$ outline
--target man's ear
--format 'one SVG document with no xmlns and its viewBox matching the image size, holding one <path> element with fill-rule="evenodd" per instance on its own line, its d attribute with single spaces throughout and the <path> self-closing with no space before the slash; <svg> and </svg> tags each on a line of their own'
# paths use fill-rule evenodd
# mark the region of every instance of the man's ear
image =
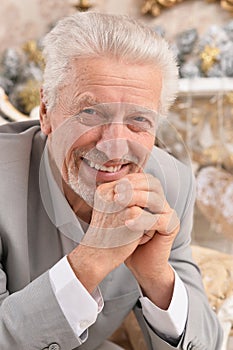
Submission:
<svg viewBox="0 0 233 350">
<path fill-rule="evenodd" d="M 40 120 L 41 128 L 42 132 L 46 135 L 49 135 L 51 132 L 51 127 L 50 120 L 47 114 L 47 109 L 44 98 L 43 92 L 43 88 L 41 88 L 40 91 Z"/>
</svg>

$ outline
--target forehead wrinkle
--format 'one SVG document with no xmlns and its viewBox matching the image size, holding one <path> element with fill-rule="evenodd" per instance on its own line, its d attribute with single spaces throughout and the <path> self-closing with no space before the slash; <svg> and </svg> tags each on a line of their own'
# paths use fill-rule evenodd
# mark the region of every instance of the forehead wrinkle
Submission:
<svg viewBox="0 0 233 350">
<path fill-rule="evenodd" d="M 127 99 L 127 93 L 129 97 L 129 103 L 134 98 L 136 99 L 140 97 L 141 105 L 147 105 L 151 108 L 150 98 L 152 101 L 157 100 L 157 91 L 162 82 L 161 76 L 153 69 L 152 73 L 157 77 L 157 84 L 154 85 L 151 74 L 143 75 L 142 77 L 139 70 L 133 70 L 126 66 L 126 70 L 114 62 L 114 61 L 107 65 L 103 62 L 98 60 L 97 61 L 89 60 L 85 61 L 79 60 L 77 64 L 72 66 L 72 71 L 70 75 L 68 97 L 67 105 L 70 104 L 69 109 L 79 109 L 82 104 L 82 108 L 89 105 L 111 101 L 120 102 Z M 93 96 L 97 96 L 100 100 L 83 97 L 84 94 L 89 94 Z M 145 80 L 144 75 L 146 76 Z"/>
<path fill-rule="evenodd" d="M 151 87 L 147 86 L 143 87 L 143 86 L 125 85 L 118 84 L 112 83 L 111 84 L 107 83 L 102 83 L 101 81 L 101 84 L 90 83 L 87 85 L 94 87 L 118 87 L 123 89 L 127 89 L 131 88 L 139 90 L 149 90 L 153 91 L 153 89 Z"/>
<path fill-rule="evenodd" d="M 99 78 L 99 77 L 105 79 L 106 79 L 106 77 L 111 79 L 112 78 L 118 80 L 123 80 L 124 82 L 124 80 L 128 81 L 129 77 L 127 76 L 122 76 L 116 75 L 109 73 L 102 73 L 104 74 L 97 72 L 93 72 L 95 73 L 90 74 L 90 77 L 95 79 L 96 77 Z M 144 81 L 143 79 L 139 80 L 140 79 L 135 79 L 131 77 L 130 76 L 130 81 L 134 81 L 138 82 L 140 81 Z"/>
<path fill-rule="evenodd" d="M 111 74 L 107 74 L 95 73 L 88 76 L 86 76 L 85 83 L 87 85 L 89 84 L 93 86 L 100 86 L 98 85 L 104 86 L 108 86 L 112 87 L 116 86 L 124 88 L 131 87 L 146 90 L 144 89 L 148 89 L 152 90 L 151 85 L 145 83 L 144 79 L 133 79 L 131 76 L 130 78 L 126 76 L 116 76 Z M 114 81 L 109 83 L 109 79 L 114 79 Z M 96 81 L 99 81 L 100 79 L 100 84 L 97 84 Z M 85 81 L 81 79 L 78 81 L 82 81 L 83 84 L 84 82 Z M 127 84 L 124 83 L 127 82 Z"/>
</svg>

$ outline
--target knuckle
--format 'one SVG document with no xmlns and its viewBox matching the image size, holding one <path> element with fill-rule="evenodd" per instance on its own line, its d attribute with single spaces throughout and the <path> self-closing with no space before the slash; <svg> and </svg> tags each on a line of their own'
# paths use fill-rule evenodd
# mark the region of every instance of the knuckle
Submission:
<svg viewBox="0 0 233 350">
<path fill-rule="evenodd" d="M 102 183 L 104 184 L 100 184 L 96 189 L 95 196 L 100 199 L 107 201 L 112 201 L 113 199 L 113 190 L 111 186 L 110 187 L 108 183 Z"/>
<path fill-rule="evenodd" d="M 146 178 L 148 186 L 149 187 L 147 188 L 152 187 L 153 183 L 156 187 L 159 181 L 158 179 L 151 174 L 146 174 Z"/>
<path fill-rule="evenodd" d="M 174 233 L 174 234 L 178 233 L 180 226 L 180 222 L 176 212 L 174 209 L 171 209 L 170 211 L 164 214 L 157 214 L 156 216 L 156 220 L 155 224 L 160 232 L 162 232 L 165 234 L 169 234 L 169 235 Z"/>
<path fill-rule="evenodd" d="M 141 209 L 139 207 L 135 206 L 128 208 L 126 211 L 127 216 L 134 219 L 134 218 L 138 217 L 141 213 Z"/>
<path fill-rule="evenodd" d="M 160 195 L 160 204 L 161 210 L 166 211 L 168 208 L 168 204 L 165 197 L 163 196 L 161 197 Z"/>
<path fill-rule="evenodd" d="M 157 214 L 155 217 L 155 224 L 159 227 L 163 227 L 165 222 L 165 219 L 163 214 Z"/>
</svg>

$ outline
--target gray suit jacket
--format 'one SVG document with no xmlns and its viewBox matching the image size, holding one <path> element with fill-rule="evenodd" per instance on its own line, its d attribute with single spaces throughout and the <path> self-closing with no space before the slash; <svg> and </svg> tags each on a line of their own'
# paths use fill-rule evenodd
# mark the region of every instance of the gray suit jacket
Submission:
<svg viewBox="0 0 233 350">
<path fill-rule="evenodd" d="M 73 248 L 63 247 L 61 235 L 49 219 L 41 201 L 38 178 L 40 161 L 46 139 L 40 131 L 39 122 L 10 123 L 0 128 L 0 276 L 0 350 L 60 349 L 69 350 L 77 348 L 91 350 L 96 348 L 104 339 L 108 338 L 119 325 L 130 310 L 134 309 L 146 339 L 149 349 L 164 350 L 175 349 L 219 350 L 221 341 L 221 331 L 214 313 L 210 310 L 207 299 L 203 291 L 199 270 L 192 260 L 190 246 L 190 234 L 192 226 L 192 221 L 194 197 L 194 183 L 191 173 L 180 163 L 160 149 L 154 148 L 153 156 L 148 163 L 147 171 L 155 175 L 160 179 L 169 203 L 176 210 L 181 221 L 181 229 L 174 243 L 170 258 L 170 262 L 183 281 L 187 289 L 189 301 L 188 319 L 185 331 L 177 348 L 170 345 L 155 333 L 145 321 L 138 300 L 139 295 L 138 286 L 130 271 L 123 265 L 107 276 L 100 286 L 105 302 L 104 308 L 98 317 L 96 323 L 88 329 L 88 340 L 83 343 L 81 339 L 76 338 L 62 312 L 52 291 L 49 279 L 48 269 Z"/>
</svg>

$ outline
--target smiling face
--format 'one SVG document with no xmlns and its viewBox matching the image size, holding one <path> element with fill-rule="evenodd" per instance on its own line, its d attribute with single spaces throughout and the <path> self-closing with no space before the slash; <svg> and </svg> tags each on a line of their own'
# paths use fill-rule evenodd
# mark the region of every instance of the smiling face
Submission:
<svg viewBox="0 0 233 350">
<path fill-rule="evenodd" d="M 45 106 L 41 102 L 41 123 L 42 131 L 47 134 L 52 146 L 52 155 L 62 169 L 62 176 L 65 182 L 81 197 L 90 204 L 92 203 L 96 184 L 118 180 L 128 174 L 141 171 L 149 155 L 154 143 L 156 120 L 156 111 L 158 111 L 162 84 L 162 77 L 160 71 L 149 65 L 129 64 L 105 57 L 101 58 L 78 59 L 72 62 L 67 80 L 67 84 L 58 91 L 58 97 L 55 107 L 46 112 Z M 56 148 L 60 156 L 56 155 Z"/>
</svg>

